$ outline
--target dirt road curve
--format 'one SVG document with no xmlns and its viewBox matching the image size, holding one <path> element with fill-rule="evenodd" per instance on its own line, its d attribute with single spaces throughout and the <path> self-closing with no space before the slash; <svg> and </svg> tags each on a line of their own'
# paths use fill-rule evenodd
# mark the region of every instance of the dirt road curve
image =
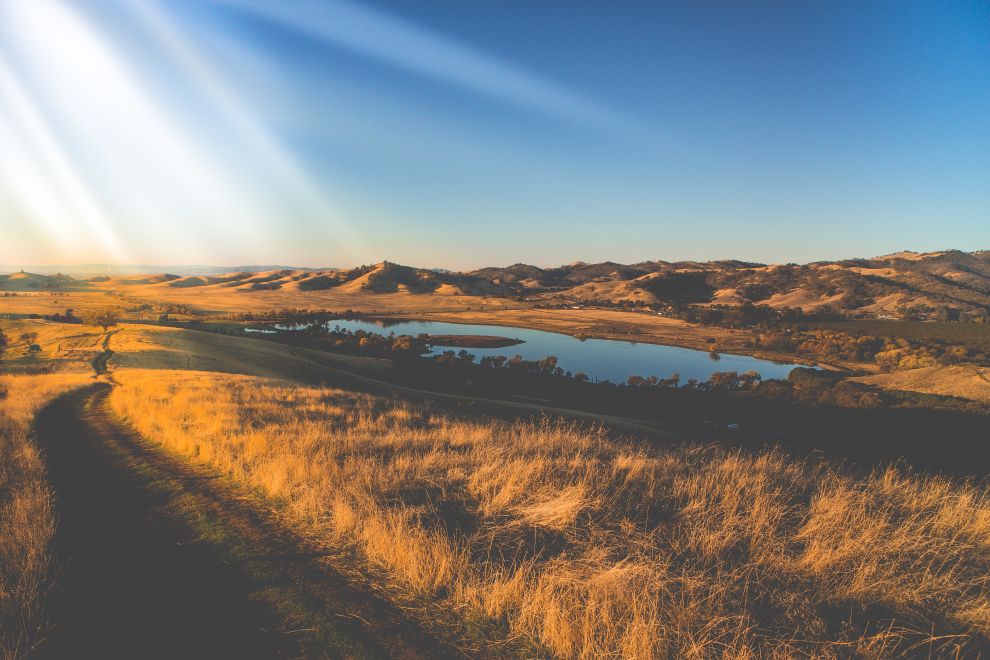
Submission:
<svg viewBox="0 0 990 660">
<path fill-rule="evenodd" d="M 63 658 L 445 657 L 453 655 L 380 599 L 354 586 L 279 525 L 269 515 L 213 474 L 200 470 L 149 445 L 116 420 L 107 404 L 109 385 L 100 384 L 57 400 L 38 415 L 37 433 L 55 490 L 58 519 L 56 554 L 62 567 L 57 586 L 53 632 L 43 649 L 42 656 Z"/>
</svg>

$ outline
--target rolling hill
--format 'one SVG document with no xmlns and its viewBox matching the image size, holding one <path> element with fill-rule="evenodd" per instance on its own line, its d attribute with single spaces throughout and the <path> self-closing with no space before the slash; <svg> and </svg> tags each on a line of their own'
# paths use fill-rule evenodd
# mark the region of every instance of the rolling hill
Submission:
<svg viewBox="0 0 990 660">
<path fill-rule="evenodd" d="M 971 252 L 947 251 L 932 253 L 903 252 L 880 257 L 805 264 L 768 265 L 739 261 L 689 262 L 652 261 L 629 265 L 579 263 L 546 270 L 520 263 L 503 269 L 487 268 L 471 273 L 510 288 L 515 294 L 589 303 L 608 303 L 736 305 L 748 302 L 776 307 L 799 307 L 809 312 L 827 305 L 841 312 L 899 316 L 905 309 L 917 306 L 982 314 L 990 311 L 990 251 Z"/>
<path fill-rule="evenodd" d="M 510 297 L 551 304 L 738 305 L 749 303 L 814 311 L 828 308 L 849 316 L 903 316 L 915 313 L 990 316 L 990 251 L 966 252 L 952 250 L 932 253 L 901 252 L 878 257 L 803 264 L 763 264 L 733 260 L 705 262 L 650 261 L 633 264 L 578 262 L 553 268 L 524 264 L 486 268 L 464 273 L 407 266 L 388 262 L 348 269 L 308 269 L 280 268 L 267 271 L 239 270 L 234 272 L 185 275 L 173 274 L 107 275 L 78 280 L 66 275 L 43 275 L 20 272 L 0 276 L 0 291 L 34 291 L 80 289 L 123 289 L 139 286 L 145 294 L 157 289 L 230 290 L 246 293 L 261 291 L 312 292 L 333 289 L 339 294 L 409 294 L 416 295 Z"/>
<path fill-rule="evenodd" d="M 19 271 L 0 275 L 0 291 L 24 292 L 37 291 L 57 291 L 84 288 L 86 284 L 66 275 L 60 274 L 48 275 Z"/>
</svg>

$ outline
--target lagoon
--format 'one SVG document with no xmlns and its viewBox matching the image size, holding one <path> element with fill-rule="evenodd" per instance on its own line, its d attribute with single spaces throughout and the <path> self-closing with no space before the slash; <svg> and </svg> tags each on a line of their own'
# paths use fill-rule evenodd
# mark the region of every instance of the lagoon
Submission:
<svg viewBox="0 0 990 660">
<path fill-rule="evenodd" d="M 622 384 L 631 375 L 667 378 L 676 373 L 683 385 L 690 379 L 705 381 L 716 371 L 758 371 L 764 378 L 786 378 L 791 370 L 801 364 L 783 363 L 753 357 L 722 353 L 716 358 L 704 351 L 665 345 L 601 339 L 580 339 L 564 334 L 518 327 L 407 320 L 337 319 L 323 324 L 330 329 L 337 327 L 351 331 L 361 330 L 381 334 L 480 335 L 506 337 L 521 340 L 521 344 L 500 348 L 471 348 L 466 350 L 478 357 L 504 355 L 508 357 L 520 355 L 527 360 L 537 360 L 552 355 L 558 357 L 558 366 L 574 373 L 583 372 L 593 380 L 608 380 Z M 436 346 L 431 349 L 432 354 L 461 349 Z M 277 326 L 286 330 L 298 330 L 307 326 Z"/>
</svg>

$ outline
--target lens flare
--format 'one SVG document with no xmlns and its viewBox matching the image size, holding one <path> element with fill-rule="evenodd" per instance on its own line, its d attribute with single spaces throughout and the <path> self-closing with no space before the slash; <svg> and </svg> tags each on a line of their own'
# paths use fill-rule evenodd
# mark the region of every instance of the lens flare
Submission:
<svg viewBox="0 0 990 660">
<path fill-rule="evenodd" d="M 73 218 L 82 223 L 86 236 L 90 236 L 105 253 L 115 260 L 125 260 L 125 250 L 114 233 L 108 216 L 74 165 L 66 155 L 27 93 L 5 61 L 0 56 L 0 96 L 9 110 L 16 132 L 27 145 L 31 155 L 27 160 L 41 164 L 48 175 L 46 188 L 52 195 L 39 191 L 36 186 L 30 186 L 25 196 L 28 208 L 37 209 L 39 218 L 44 218 L 50 235 L 78 241 L 80 237 L 73 230 Z M 50 207 L 46 200 L 53 201 Z"/>
<path fill-rule="evenodd" d="M 240 98 L 235 90 L 225 81 L 226 77 L 216 70 L 199 51 L 191 39 L 187 38 L 157 3 L 132 0 L 128 7 L 153 39 L 162 46 L 172 62 L 203 98 L 207 99 L 222 115 L 226 123 L 238 133 L 240 150 L 250 153 L 250 157 L 267 171 L 288 197 L 298 201 L 315 221 L 310 223 L 310 229 L 325 233 L 334 240 L 338 253 L 342 251 L 352 255 L 368 251 L 358 247 L 359 239 L 341 219 L 339 213 L 309 174 L 279 142 Z"/>
</svg>

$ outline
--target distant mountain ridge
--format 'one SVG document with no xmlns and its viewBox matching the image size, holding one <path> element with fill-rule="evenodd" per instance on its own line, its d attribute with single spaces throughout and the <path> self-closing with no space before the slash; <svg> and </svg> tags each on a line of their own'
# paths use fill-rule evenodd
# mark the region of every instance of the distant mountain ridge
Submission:
<svg viewBox="0 0 990 660">
<path fill-rule="evenodd" d="M 0 274 L 9 274 L 22 271 L 31 273 L 47 275 L 62 274 L 78 276 L 122 275 L 169 273 L 184 275 L 214 275 L 238 271 L 261 272 L 284 269 L 301 270 L 313 270 L 312 268 L 304 267 L 275 265 L 223 266 L 201 265 L 172 266 L 150 265 L 79 264 L 57 266 L 39 265 L 26 265 L 22 266 L 0 265 Z"/>
<path fill-rule="evenodd" d="M 896 315 L 912 308 L 974 313 L 984 316 L 990 313 L 990 251 L 965 252 L 950 250 L 930 253 L 903 252 L 871 258 L 816 262 L 807 264 L 763 264 L 734 260 L 695 262 L 650 261 L 631 264 L 578 262 L 549 269 L 520 263 L 505 267 L 489 267 L 467 272 L 412 267 L 388 262 L 348 269 L 244 268 L 226 272 L 212 266 L 199 273 L 177 272 L 106 274 L 86 279 L 20 272 L 0 277 L 0 291 L 79 288 L 152 287 L 229 289 L 246 292 L 275 290 L 305 292 L 335 289 L 340 294 L 393 294 L 510 297 L 549 303 L 660 305 L 737 305 L 748 303 L 778 307 L 798 307 L 809 312 L 827 307 L 849 315 Z"/>
<path fill-rule="evenodd" d="M 807 264 L 763 264 L 732 260 L 705 262 L 677 262 L 651 261 L 628 265 L 606 262 L 598 264 L 577 263 L 547 270 L 519 263 L 505 268 L 485 268 L 471 273 L 520 293 L 584 302 L 663 304 L 736 305 L 750 303 L 781 307 L 799 307 L 809 312 L 828 305 L 840 312 L 878 315 L 916 306 L 980 312 L 990 311 L 990 251 L 965 252 L 950 250 L 930 253 L 902 252 L 873 258 L 815 262 Z"/>
</svg>

